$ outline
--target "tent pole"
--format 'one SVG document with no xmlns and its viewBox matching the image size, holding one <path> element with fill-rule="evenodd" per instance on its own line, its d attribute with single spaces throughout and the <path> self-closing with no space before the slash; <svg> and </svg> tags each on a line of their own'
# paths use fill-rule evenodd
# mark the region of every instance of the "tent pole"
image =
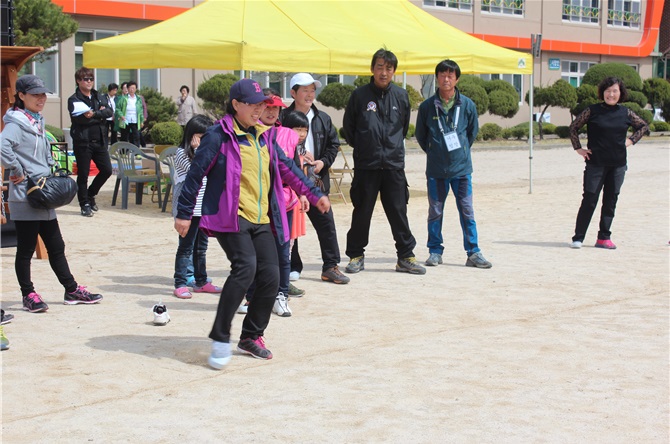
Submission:
<svg viewBox="0 0 670 444">
<path fill-rule="evenodd" d="M 407 73 L 405 72 L 403 72 L 403 89 L 407 89 Z"/>
<path fill-rule="evenodd" d="M 529 135 L 529 194 L 532 194 L 532 170 L 533 148 L 533 126 L 534 121 L 533 117 L 534 95 L 534 56 L 532 59 L 532 70 L 530 75 L 529 104 L 530 112 Z"/>
</svg>

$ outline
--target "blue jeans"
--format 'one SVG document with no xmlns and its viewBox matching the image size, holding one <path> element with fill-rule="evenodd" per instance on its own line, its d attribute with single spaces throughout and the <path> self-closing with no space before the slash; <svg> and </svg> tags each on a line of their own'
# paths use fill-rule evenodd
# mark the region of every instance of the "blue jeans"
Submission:
<svg viewBox="0 0 670 444">
<path fill-rule="evenodd" d="M 192 217 L 191 224 L 188 232 L 185 237 L 179 237 L 179 243 L 175 260 L 175 271 L 174 275 L 175 283 L 175 288 L 186 287 L 188 276 L 188 267 L 192 260 L 194 271 L 196 286 L 204 286 L 207 282 L 206 259 L 206 254 L 208 246 L 208 238 L 199 228 L 200 217 Z"/>
<path fill-rule="evenodd" d="M 432 178 L 427 178 L 427 185 L 429 205 L 428 224 L 428 240 L 427 245 L 430 253 L 442 254 L 444 249 L 442 233 L 443 211 L 450 186 L 456 199 L 456 203 L 463 235 L 463 245 L 468 256 L 479 251 L 476 223 L 474 217 L 471 174 L 450 179 Z"/>
</svg>

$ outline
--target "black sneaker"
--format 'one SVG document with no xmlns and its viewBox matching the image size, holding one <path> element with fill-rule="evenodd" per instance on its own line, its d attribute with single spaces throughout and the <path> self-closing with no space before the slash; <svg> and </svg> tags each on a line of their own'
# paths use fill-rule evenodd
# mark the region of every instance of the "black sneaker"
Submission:
<svg viewBox="0 0 670 444">
<path fill-rule="evenodd" d="M 44 312 L 48 310 L 48 306 L 42 299 L 40 295 L 35 292 L 31 292 L 28 296 L 23 296 L 23 309 L 32 313 Z"/>
<path fill-rule="evenodd" d="M 85 205 L 81 206 L 81 215 L 85 217 L 92 217 L 93 215 L 91 205 L 87 204 L 83 204 Z"/>
<path fill-rule="evenodd" d="M 14 317 L 14 315 L 12 314 L 7 313 L 2 309 L 0 309 L 0 325 L 4 325 L 10 323 Z"/>
<path fill-rule="evenodd" d="M 99 208 L 98 207 L 96 203 L 95 198 L 94 196 L 89 196 L 89 204 L 92 211 L 97 212 Z"/>
<path fill-rule="evenodd" d="M 272 354 L 265 346 L 264 341 L 262 336 L 260 336 L 256 339 L 246 338 L 240 340 L 237 347 L 239 352 L 250 355 L 258 359 L 262 359 L 267 360 L 272 359 Z"/>
<path fill-rule="evenodd" d="M 336 284 L 346 284 L 350 282 L 350 278 L 346 276 L 341 272 L 337 266 L 328 269 L 322 272 L 321 278 L 323 281 L 332 282 Z"/>
<path fill-rule="evenodd" d="M 68 305 L 85 304 L 94 304 L 99 302 L 103 297 L 102 295 L 90 293 L 84 286 L 79 286 L 74 292 L 70 293 L 65 290 L 64 299 L 64 304 Z"/>
</svg>

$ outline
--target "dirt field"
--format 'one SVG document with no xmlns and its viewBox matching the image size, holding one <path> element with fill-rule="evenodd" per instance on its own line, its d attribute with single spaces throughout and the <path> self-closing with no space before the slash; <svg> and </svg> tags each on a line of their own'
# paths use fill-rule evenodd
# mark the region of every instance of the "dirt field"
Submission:
<svg viewBox="0 0 670 444">
<path fill-rule="evenodd" d="M 197 293 L 192 300 L 178 300 L 170 294 L 177 239 L 169 213 L 160 213 L 156 204 L 135 205 L 131 197 L 128 211 L 110 205 L 114 179 L 109 181 L 98 199 L 101 209 L 92 219 L 80 217 L 76 202 L 58 211 L 70 266 L 79 283 L 104 294 L 104 302 L 95 306 L 62 306 L 62 289 L 45 261 L 33 260 L 33 281 L 51 309 L 43 314 L 24 313 L 13 267 L 15 248 L 2 249 L 2 307 L 17 317 L 4 328 L 12 347 L 2 353 L 2 439 L 3 443 L 136 442 L 334 442 L 364 443 L 519 442 L 668 443 L 669 281 L 669 139 L 648 138 L 629 150 L 629 169 L 618 204 L 612 238 L 619 248 L 613 252 L 594 248 L 598 222 L 593 222 L 581 251 L 568 248 L 581 196 L 582 163 L 570 148 L 536 148 L 533 163 L 533 194 L 529 194 L 528 150 L 480 148 L 473 153 L 475 208 L 482 253 L 494 264 L 491 270 L 468 269 L 453 198 L 447 199 L 444 264 L 419 277 L 394 272 L 395 251 L 385 215 L 378 204 L 364 270 L 343 287 L 321 282 L 318 242 L 311 226 L 300 247 L 306 268 L 297 284 L 308 292 L 304 298 L 291 300 L 292 318 L 273 317 L 265 337 L 275 359 L 262 361 L 236 354 L 223 372 L 208 369 L 209 335 L 218 296 Z M 416 256 L 426 260 L 425 155 L 418 149 L 408 149 L 407 172 L 411 188 L 410 222 L 417 241 Z M 217 243 L 210 242 L 208 272 L 220 286 L 226 278 L 229 264 Z M 352 205 L 333 200 L 343 265 Z M 173 319 L 166 327 L 152 326 L 151 307 L 162 298 Z M 236 316 L 233 327 L 239 333 L 241 315 Z"/>
</svg>

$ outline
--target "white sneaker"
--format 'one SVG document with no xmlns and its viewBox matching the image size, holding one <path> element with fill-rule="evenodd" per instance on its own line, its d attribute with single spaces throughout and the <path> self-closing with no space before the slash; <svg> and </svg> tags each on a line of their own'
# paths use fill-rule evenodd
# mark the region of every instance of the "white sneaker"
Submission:
<svg viewBox="0 0 670 444">
<path fill-rule="evenodd" d="M 232 355 L 229 343 L 225 342 L 213 341 L 212 344 L 212 351 L 208 359 L 208 364 L 213 368 L 219 370 L 221 369 L 230 362 Z"/>
<path fill-rule="evenodd" d="M 582 246 L 582 242 L 580 241 L 572 241 L 570 244 L 570 248 L 575 249 L 580 249 Z"/>
<path fill-rule="evenodd" d="M 165 305 L 160 300 L 159 303 L 153 306 L 152 311 L 154 315 L 154 319 L 153 321 L 154 325 L 165 325 L 170 322 L 170 317 L 167 309 Z"/>
<path fill-rule="evenodd" d="M 292 281 L 298 281 L 300 278 L 300 272 L 295 271 L 291 271 L 289 275 L 289 280 Z"/>
<path fill-rule="evenodd" d="M 248 301 L 246 301 L 240 305 L 237 310 L 237 313 L 240 314 L 247 314 L 248 312 Z"/>
<path fill-rule="evenodd" d="M 273 312 L 282 317 L 289 317 L 293 314 L 288 306 L 288 300 L 283 292 L 279 292 L 276 298 L 273 308 Z"/>
</svg>

